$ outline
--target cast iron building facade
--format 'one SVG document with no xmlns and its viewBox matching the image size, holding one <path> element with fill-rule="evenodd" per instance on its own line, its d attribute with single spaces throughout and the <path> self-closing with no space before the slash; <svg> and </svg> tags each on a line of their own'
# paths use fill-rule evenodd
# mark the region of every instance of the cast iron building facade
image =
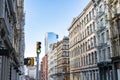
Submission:
<svg viewBox="0 0 120 80">
<path fill-rule="evenodd" d="M 24 9 L 23 11 L 24 7 L 24 0 L 0 0 L 0 80 L 23 80 L 24 76 L 23 77 L 24 73 L 24 67 L 23 69 L 24 61 L 24 45 L 25 47 L 24 38 Z"/>
<path fill-rule="evenodd" d="M 97 61 L 97 65 L 99 68 L 99 72 L 100 80 L 112 80 L 112 73 L 111 58 L 111 49 L 110 45 L 111 45 L 110 43 L 109 24 L 107 17 L 108 10 L 106 0 L 96 0 L 95 2 L 94 0 L 94 5 L 96 13 L 95 19 L 96 29 L 96 38 L 97 46 L 96 44 L 97 49 L 98 57 L 97 55 L 98 59 Z"/>
<path fill-rule="evenodd" d="M 110 28 L 110 34 L 111 46 L 112 50 L 111 48 L 112 52 L 111 58 L 112 60 L 112 64 L 113 76 L 113 80 L 120 80 L 120 0 L 106 0 L 108 11 L 108 15 L 107 15 Z"/>
</svg>

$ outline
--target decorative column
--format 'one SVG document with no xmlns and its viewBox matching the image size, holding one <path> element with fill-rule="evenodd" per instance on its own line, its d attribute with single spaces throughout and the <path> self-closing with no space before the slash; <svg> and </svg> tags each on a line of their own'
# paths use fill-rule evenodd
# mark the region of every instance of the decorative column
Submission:
<svg viewBox="0 0 120 80">
<path fill-rule="evenodd" d="M 117 77 L 117 70 L 115 66 L 115 62 L 112 66 L 113 74 L 113 80 L 118 80 Z"/>
<path fill-rule="evenodd" d="M 92 70 L 92 80 L 94 80 L 94 75 Z"/>
<path fill-rule="evenodd" d="M 91 71 L 89 71 L 89 80 L 91 80 Z"/>
</svg>

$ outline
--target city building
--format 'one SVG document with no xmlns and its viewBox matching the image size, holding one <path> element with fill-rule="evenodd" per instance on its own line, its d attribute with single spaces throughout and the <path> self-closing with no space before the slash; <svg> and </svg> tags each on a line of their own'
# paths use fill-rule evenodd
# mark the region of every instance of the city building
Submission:
<svg viewBox="0 0 120 80">
<path fill-rule="evenodd" d="M 48 53 L 50 53 L 50 45 L 57 42 L 58 38 L 58 35 L 53 32 L 47 32 L 45 36 L 45 55 L 42 60 L 42 69 L 40 73 L 41 73 L 40 77 L 41 76 L 43 80 L 48 80 Z"/>
<path fill-rule="evenodd" d="M 69 38 L 68 37 L 64 37 L 63 40 L 62 40 L 58 42 L 57 43 L 57 64 L 56 69 L 57 67 L 57 74 L 56 72 L 57 79 L 55 80 L 62 80 L 60 79 L 65 80 L 70 80 L 70 74 L 69 61 Z"/>
<path fill-rule="evenodd" d="M 24 20 L 25 16 L 24 13 L 24 0 L 0 0 L 0 80 L 23 80 L 24 78 L 24 50 L 25 46 L 24 39 L 24 23 L 25 25 Z"/>
<path fill-rule="evenodd" d="M 56 65 L 57 67 L 57 43 L 54 43 L 50 45 L 50 50 L 48 54 L 48 80 L 57 80 L 57 75 L 56 77 L 57 70 Z"/>
<path fill-rule="evenodd" d="M 41 62 L 40 67 L 40 75 L 39 79 L 42 80 L 44 80 L 43 68 L 43 62 Z"/>
<path fill-rule="evenodd" d="M 36 65 L 34 66 L 27 66 L 28 71 L 27 69 L 28 73 L 29 78 L 37 79 L 36 78 Z"/>
<path fill-rule="evenodd" d="M 16 2 L 18 3 L 17 8 L 18 8 L 18 12 L 16 16 L 17 20 L 16 27 L 17 32 L 16 32 L 14 36 L 16 37 L 14 38 L 15 40 L 14 39 L 15 43 L 13 43 L 16 44 L 16 46 L 15 45 L 13 46 L 16 47 L 17 47 L 18 44 L 19 49 L 18 47 L 17 49 L 19 50 L 15 52 L 19 53 L 17 56 L 19 63 L 19 69 L 20 71 L 19 80 L 23 80 L 24 78 L 24 59 L 25 45 L 25 35 L 24 31 L 25 19 L 24 6 L 24 0 L 17 0 Z M 18 35 L 15 35 L 17 34 L 18 32 Z M 18 41 L 16 41 L 17 38 Z"/>
<path fill-rule="evenodd" d="M 49 52 L 50 48 L 50 44 L 55 43 L 58 41 L 58 35 L 53 32 L 47 32 L 45 36 L 45 54 L 47 54 Z"/>
<path fill-rule="evenodd" d="M 107 17 L 108 15 L 106 14 L 110 13 L 108 11 L 106 0 L 96 0 L 98 1 L 94 1 L 94 5 L 96 13 L 95 17 L 96 19 L 95 18 L 96 30 L 96 35 L 97 39 L 96 37 L 97 46 L 96 44 L 97 50 L 98 55 L 97 58 L 98 56 L 97 65 L 99 68 L 99 74 L 100 80 L 112 80 L 112 72 L 111 57 L 111 52 L 110 35 L 109 31 L 110 32 L 109 30 L 110 26 L 109 28 L 109 23 Z"/>
<path fill-rule="evenodd" d="M 111 47 L 112 49 L 111 48 L 112 53 L 111 57 L 112 61 L 112 67 L 113 73 L 112 77 L 113 75 L 113 80 L 120 80 L 120 75 L 119 77 L 120 73 L 120 0 L 106 0 L 107 10 L 108 8 L 107 12 L 108 11 L 107 17 L 108 19 L 107 20 L 109 24 L 110 38 L 111 43 Z"/>
<path fill-rule="evenodd" d="M 39 79 L 44 80 L 48 80 L 48 54 L 46 54 L 42 59 L 42 60 L 41 73 L 40 72 L 41 78 Z"/>
<path fill-rule="evenodd" d="M 69 32 L 69 43 L 70 59 L 70 80 L 100 80 L 99 77 L 99 70 L 97 66 L 97 54 L 98 56 L 96 45 L 96 39 L 95 32 L 96 28 L 95 21 L 95 11 L 94 6 L 92 1 L 91 0 L 88 4 L 83 10 L 77 17 L 73 18 L 73 20 L 71 24 L 71 25 L 68 30 Z"/>
</svg>

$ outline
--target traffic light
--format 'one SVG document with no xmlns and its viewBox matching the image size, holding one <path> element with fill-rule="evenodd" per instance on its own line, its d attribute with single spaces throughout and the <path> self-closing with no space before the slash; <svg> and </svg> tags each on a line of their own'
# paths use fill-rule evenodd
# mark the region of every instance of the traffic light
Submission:
<svg viewBox="0 0 120 80">
<path fill-rule="evenodd" d="M 24 61 L 24 65 L 25 65 L 29 66 L 30 64 L 30 58 L 25 58 Z"/>
<path fill-rule="evenodd" d="M 34 57 L 30 58 L 30 66 L 34 66 L 34 58 L 32 58 Z"/>
<path fill-rule="evenodd" d="M 24 61 L 24 65 L 30 66 L 34 66 L 34 57 L 30 57 L 32 58 L 25 58 Z"/>
<path fill-rule="evenodd" d="M 37 48 L 36 53 L 39 54 L 41 53 L 41 42 L 37 42 L 36 47 Z"/>
</svg>

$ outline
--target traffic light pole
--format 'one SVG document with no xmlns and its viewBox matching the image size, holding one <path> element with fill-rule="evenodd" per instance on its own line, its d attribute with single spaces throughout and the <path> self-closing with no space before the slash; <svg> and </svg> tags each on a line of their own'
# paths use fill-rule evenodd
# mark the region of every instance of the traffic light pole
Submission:
<svg viewBox="0 0 120 80">
<path fill-rule="evenodd" d="M 36 61 L 37 62 L 36 69 L 36 80 L 39 80 L 39 54 L 37 54 Z"/>
<path fill-rule="evenodd" d="M 36 51 L 37 55 L 36 60 L 37 63 L 36 68 L 36 80 L 40 80 L 39 77 L 39 55 L 41 52 L 41 42 L 37 42 L 36 47 Z"/>
</svg>

